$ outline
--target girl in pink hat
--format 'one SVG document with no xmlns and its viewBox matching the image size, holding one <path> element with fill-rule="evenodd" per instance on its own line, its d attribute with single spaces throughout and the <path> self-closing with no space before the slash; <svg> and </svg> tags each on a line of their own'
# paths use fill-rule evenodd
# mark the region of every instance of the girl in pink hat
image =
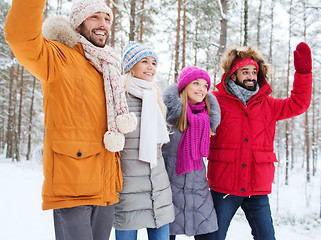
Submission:
<svg viewBox="0 0 321 240">
<path fill-rule="evenodd" d="M 216 215 L 206 176 L 206 167 L 204 161 L 208 154 L 209 148 L 210 137 L 215 131 L 220 122 L 220 109 L 215 96 L 208 92 L 211 84 L 209 74 L 204 70 L 194 66 L 190 66 L 183 69 L 178 78 L 178 85 L 173 85 L 164 90 L 163 99 L 168 111 L 166 120 L 170 128 L 170 142 L 162 146 L 163 154 L 171 185 L 175 210 L 175 221 L 170 224 L 170 239 L 174 240 L 176 235 L 183 234 L 191 236 L 198 240 L 214 240 L 214 233 L 217 229 L 217 222 Z"/>
</svg>

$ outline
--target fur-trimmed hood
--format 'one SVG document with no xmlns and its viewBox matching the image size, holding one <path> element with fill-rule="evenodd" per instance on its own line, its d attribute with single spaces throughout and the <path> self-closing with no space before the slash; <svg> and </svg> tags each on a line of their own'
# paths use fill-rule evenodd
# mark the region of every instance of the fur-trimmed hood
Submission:
<svg viewBox="0 0 321 240">
<path fill-rule="evenodd" d="M 77 44 L 79 40 L 78 34 L 72 27 L 67 17 L 60 15 L 56 15 L 48 17 L 45 21 L 44 21 L 42 29 L 42 33 L 44 37 L 48 40 L 52 40 L 60 42 L 72 48 L 74 48 Z"/>
<path fill-rule="evenodd" d="M 170 125 L 174 125 L 181 114 L 183 103 L 182 99 L 180 98 L 177 84 L 173 84 L 165 88 L 163 92 L 163 99 L 165 104 L 167 108 L 167 115 L 166 119 L 167 121 Z M 212 132 L 215 132 L 217 127 L 219 124 L 221 120 L 221 113 L 220 108 L 218 102 L 216 98 L 212 93 L 208 92 L 207 95 L 208 99 L 210 103 L 210 125 Z"/>
<path fill-rule="evenodd" d="M 221 66 L 224 72 L 222 81 L 224 80 L 225 87 L 230 78 L 230 72 L 233 62 L 238 58 L 249 58 L 254 59 L 257 63 L 259 67 L 258 78 L 258 83 L 260 88 L 267 78 L 267 76 L 269 69 L 269 65 L 266 63 L 264 61 L 261 54 L 256 48 L 252 47 L 238 47 L 234 46 L 230 48 L 229 48 L 224 54 L 221 61 Z"/>
</svg>

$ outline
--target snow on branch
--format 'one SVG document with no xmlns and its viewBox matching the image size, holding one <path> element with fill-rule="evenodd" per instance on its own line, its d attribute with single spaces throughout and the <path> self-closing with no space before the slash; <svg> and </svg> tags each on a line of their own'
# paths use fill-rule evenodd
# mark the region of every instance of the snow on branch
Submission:
<svg viewBox="0 0 321 240">
<path fill-rule="evenodd" d="M 223 12 L 223 8 L 221 3 L 220 0 L 216 0 L 217 4 L 219 9 L 220 17 L 225 20 L 227 19 L 227 15 Z"/>
</svg>

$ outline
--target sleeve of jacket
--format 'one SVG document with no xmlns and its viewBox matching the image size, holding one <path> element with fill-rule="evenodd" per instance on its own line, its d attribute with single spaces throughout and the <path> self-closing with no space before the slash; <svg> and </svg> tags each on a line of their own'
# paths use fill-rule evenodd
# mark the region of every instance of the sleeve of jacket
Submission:
<svg viewBox="0 0 321 240">
<path fill-rule="evenodd" d="M 41 80 L 46 80 L 50 71 L 49 68 L 55 66 L 51 63 L 52 59 L 50 59 L 50 52 L 55 46 L 45 39 L 42 35 L 43 10 L 45 2 L 45 0 L 13 0 L 12 5 L 7 16 L 4 30 L 5 32 L 6 39 L 19 63 L 23 65 L 28 71 Z"/>
<path fill-rule="evenodd" d="M 289 98 L 283 99 L 275 99 L 274 106 L 277 121 L 293 117 L 299 115 L 303 113 L 307 110 L 310 105 L 312 92 L 312 73 L 307 74 L 303 74 L 295 73 L 293 85 L 293 89 Z"/>
<path fill-rule="evenodd" d="M 209 93 L 207 94 L 210 104 L 210 124 L 211 130 L 212 132 L 216 132 L 216 129 L 219 124 L 220 124 L 221 118 L 221 112 L 219 104 L 216 97 L 211 93 Z"/>
</svg>

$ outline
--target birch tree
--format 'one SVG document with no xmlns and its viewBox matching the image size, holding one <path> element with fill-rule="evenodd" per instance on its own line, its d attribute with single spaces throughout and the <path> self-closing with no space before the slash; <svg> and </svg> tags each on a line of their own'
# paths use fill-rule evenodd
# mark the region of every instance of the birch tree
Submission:
<svg viewBox="0 0 321 240">
<path fill-rule="evenodd" d="M 288 42 L 288 52 L 287 71 L 287 82 L 286 95 L 287 99 L 289 97 L 290 85 L 290 74 L 291 56 L 292 50 L 291 46 L 292 30 L 292 6 L 293 0 L 290 0 L 289 13 L 289 23 Z M 286 145 L 286 156 L 285 175 L 285 184 L 288 185 L 289 181 L 289 176 L 290 156 L 290 120 L 286 120 L 286 131 L 285 135 Z"/>
<path fill-rule="evenodd" d="M 258 13 L 257 26 L 257 42 L 256 44 L 259 49 L 260 47 L 260 39 L 261 35 L 260 37 L 261 26 L 261 22 L 262 18 L 261 20 L 262 10 L 262 2 L 264 1 L 260 0 L 259 5 Z"/>
<path fill-rule="evenodd" d="M 174 77 L 176 83 L 179 73 L 179 56 L 180 38 L 180 30 L 181 12 L 181 0 L 178 0 L 177 17 L 176 35 L 175 53 L 175 60 Z"/>
<path fill-rule="evenodd" d="M 33 79 L 33 83 L 32 88 L 31 101 L 29 113 L 28 131 L 27 151 L 26 158 L 28 160 L 30 160 L 31 152 L 32 134 L 33 119 L 34 109 L 34 102 L 35 96 L 36 82 L 37 80 L 34 76 Z"/>
<path fill-rule="evenodd" d="M 185 66 L 186 50 L 186 26 L 187 22 L 186 15 L 186 8 L 187 8 L 186 4 L 186 0 L 183 0 L 183 24 L 182 31 L 183 35 L 182 44 L 182 68 L 186 67 Z"/>
<path fill-rule="evenodd" d="M 248 4 L 248 0 L 244 0 L 244 35 L 243 46 L 247 46 L 248 44 L 248 8 L 249 8 Z"/>
<path fill-rule="evenodd" d="M 136 2 L 135 0 L 131 0 L 130 3 L 130 26 L 129 37 L 129 41 L 135 41 L 135 26 L 136 10 Z"/>
<path fill-rule="evenodd" d="M 116 26 L 118 18 L 117 11 L 117 0 L 114 0 L 111 7 L 113 14 L 114 18 L 113 23 L 111 27 L 110 46 L 114 48 L 115 47 L 116 31 Z"/>
<path fill-rule="evenodd" d="M 220 58 L 223 54 L 226 48 L 227 42 L 227 22 L 228 24 L 227 15 L 227 0 L 217 0 L 220 16 L 220 34 L 219 47 L 217 52 L 217 56 Z"/>
<path fill-rule="evenodd" d="M 144 15 L 145 9 L 144 11 L 145 2 L 146 1 L 142 0 L 141 8 L 141 12 L 140 25 L 140 33 L 139 42 L 143 43 L 141 42 L 143 42 L 143 37 L 144 21 Z"/>
</svg>

